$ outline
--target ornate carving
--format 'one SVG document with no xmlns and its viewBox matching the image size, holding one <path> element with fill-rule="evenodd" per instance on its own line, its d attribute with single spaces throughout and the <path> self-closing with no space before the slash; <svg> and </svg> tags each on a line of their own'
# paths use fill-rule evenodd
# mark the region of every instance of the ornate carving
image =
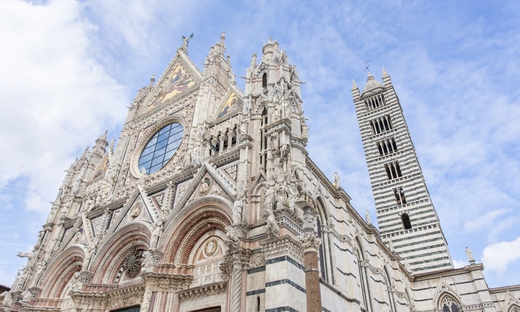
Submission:
<svg viewBox="0 0 520 312">
<path fill-rule="evenodd" d="M 135 277 L 140 271 L 143 260 L 143 250 L 133 249 L 126 257 L 122 266 L 122 268 L 126 275 L 127 276 L 131 278 Z"/>
<path fill-rule="evenodd" d="M 252 255 L 249 262 L 249 268 L 254 268 L 261 267 L 266 265 L 265 256 L 261 253 L 256 253 Z"/>
<path fill-rule="evenodd" d="M 191 288 L 183 291 L 178 292 L 179 298 L 181 302 L 184 301 L 202 297 L 205 297 L 213 295 L 220 294 L 225 292 L 227 288 L 227 282 L 218 282 L 220 283 L 215 283 L 207 285 L 203 285 L 195 288 Z"/>
<path fill-rule="evenodd" d="M 321 239 L 317 237 L 317 235 L 313 232 L 304 232 L 303 234 L 298 237 L 298 239 L 302 245 L 303 249 L 306 250 L 310 249 L 318 251 L 317 250 L 321 243 Z"/>
</svg>

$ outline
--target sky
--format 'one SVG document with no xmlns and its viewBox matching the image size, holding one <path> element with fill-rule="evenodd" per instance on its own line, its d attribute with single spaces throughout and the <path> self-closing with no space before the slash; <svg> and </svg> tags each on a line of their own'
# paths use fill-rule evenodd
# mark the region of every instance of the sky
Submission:
<svg viewBox="0 0 520 312">
<path fill-rule="evenodd" d="M 72 162 L 106 130 L 110 139 L 118 136 L 130 104 L 140 87 L 148 84 L 152 74 L 161 74 L 182 44 L 181 37 L 195 33 L 189 45 L 189 56 L 200 69 L 210 46 L 217 42 L 223 30 L 226 34 L 226 47 L 240 88 L 253 53 L 259 54 L 270 36 L 284 49 L 305 83 L 302 87 L 305 114 L 308 119 L 310 136 L 307 148 L 310 156 L 330 179 L 338 171 L 342 186 L 352 198 L 352 204 L 362 216 L 367 208 L 376 222 L 375 209 L 351 94 L 352 79 L 361 90 L 366 82 L 365 63 L 371 63 L 370 72 L 380 81 L 383 66 L 389 74 L 400 100 L 429 190 L 440 219 L 456 267 L 468 265 L 464 247 L 471 248 L 477 261 L 485 265 L 484 275 L 490 287 L 520 284 L 520 87 L 520 7 L 516 1 L 378 1 L 368 0 L 336 1 L 195 1 L 129 0 L 125 1 L 83 0 L 32 1 L 4 0 L 0 2 L 0 182 L 0 284 L 11 285 L 18 271 L 27 261 L 16 257 L 18 251 L 31 251 L 67 170 Z"/>
</svg>

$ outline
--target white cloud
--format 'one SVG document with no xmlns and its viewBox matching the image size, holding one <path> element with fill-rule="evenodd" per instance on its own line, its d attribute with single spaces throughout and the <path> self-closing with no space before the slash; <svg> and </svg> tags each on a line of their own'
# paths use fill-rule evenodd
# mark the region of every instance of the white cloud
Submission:
<svg viewBox="0 0 520 312">
<path fill-rule="evenodd" d="M 26 207 L 44 212 L 49 209 L 48 200 L 53 200 L 63 174 L 56 174 L 68 168 L 71 161 L 88 143 L 92 144 L 97 136 L 106 128 L 112 128 L 124 118 L 127 100 L 124 88 L 111 78 L 97 60 L 91 56 L 91 35 L 95 27 L 82 17 L 83 5 L 73 0 L 52 1 L 45 5 L 35 5 L 31 3 L 10 0 L 0 3 L 0 35 L 3 39 L 3 46 L 0 52 L 0 83 L 3 87 L 0 97 L 0 148 L 3 152 L 0 168 L 0 186 L 4 187 L 15 178 L 23 176 L 27 179 Z"/>
<path fill-rule="evenodd" d="M 508 265 L 520 260 L 520 236 L 516 240 L 512 241 L 505 241 L 490 245 L 485 248 L 484 247 L 482 260 L 487 270 L 494 271 L 498 273 L 502 273 L 506 271 Z"/>
<path fill-rule="evenodd" d="M 494 210 L 487 212 L 483 215 L 479 215 L 475 220 L 466 221 L 464 225 L 464 229 L 468 231 L 475 232 L 492 227 L 492 225 L 496 223 L 495 219 L 507 213 L 510 210 L 502 209 Z"/>
</svg>

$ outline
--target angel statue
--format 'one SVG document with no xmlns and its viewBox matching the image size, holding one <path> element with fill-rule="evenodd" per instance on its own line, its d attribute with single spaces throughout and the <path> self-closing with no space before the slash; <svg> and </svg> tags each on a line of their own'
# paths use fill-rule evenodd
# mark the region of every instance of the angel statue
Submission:
<svg viewBox="0 0 520 312">
<path fill-rule="evenodd" d="M 181 47 L 186 48 L 187 48 L 189 44 L 189 41 L 193 38 L 194 34 L 193 33 L 189 36 L 191 37 L 188 37 L 182 36 L 183 42 L 183 46 Z"/>
</svg>

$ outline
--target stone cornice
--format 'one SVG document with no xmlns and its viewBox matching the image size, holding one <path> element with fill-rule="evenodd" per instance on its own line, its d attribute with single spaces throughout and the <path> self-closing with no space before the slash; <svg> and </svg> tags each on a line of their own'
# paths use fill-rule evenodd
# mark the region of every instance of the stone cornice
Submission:
<svg viewBox="0 0 520 312">
<path fill-rule="evenodd" d="M 428 280 L 433 278 L 437 278 L 450 276 L 462 274 L 466 274 L 472 271 L 480 271 L 484 270 L 484 268 L 483 264 L 479 263 L 478 263 L 455 269 L 447 269 L 445 270 L 428 273 L 419 274 L 415 274 L 413 278 L 413 281 L 421 281 Z M 519 287 L 520 289 L 520 284 Z"/>
<path fill-rule="evenodd" d="M 220 294 L 225 292 L 227 288 L 227 282 L 220 282 L 200 286 L 198 287 L 192 288 L 178 292 L 179 298 L 181 302 L 184 301 L 202 297 L 208 297 L 208 296 Z"/>
<path fill-rule="evenodd" d="M 503 292 L 512 291 L 520 291 L 520 284 L 516 285 L 514 285 L 498 287 L 494 288 L 489 288 L 489 292 L 490 294 L 494 294 Z"/>
</svg>

